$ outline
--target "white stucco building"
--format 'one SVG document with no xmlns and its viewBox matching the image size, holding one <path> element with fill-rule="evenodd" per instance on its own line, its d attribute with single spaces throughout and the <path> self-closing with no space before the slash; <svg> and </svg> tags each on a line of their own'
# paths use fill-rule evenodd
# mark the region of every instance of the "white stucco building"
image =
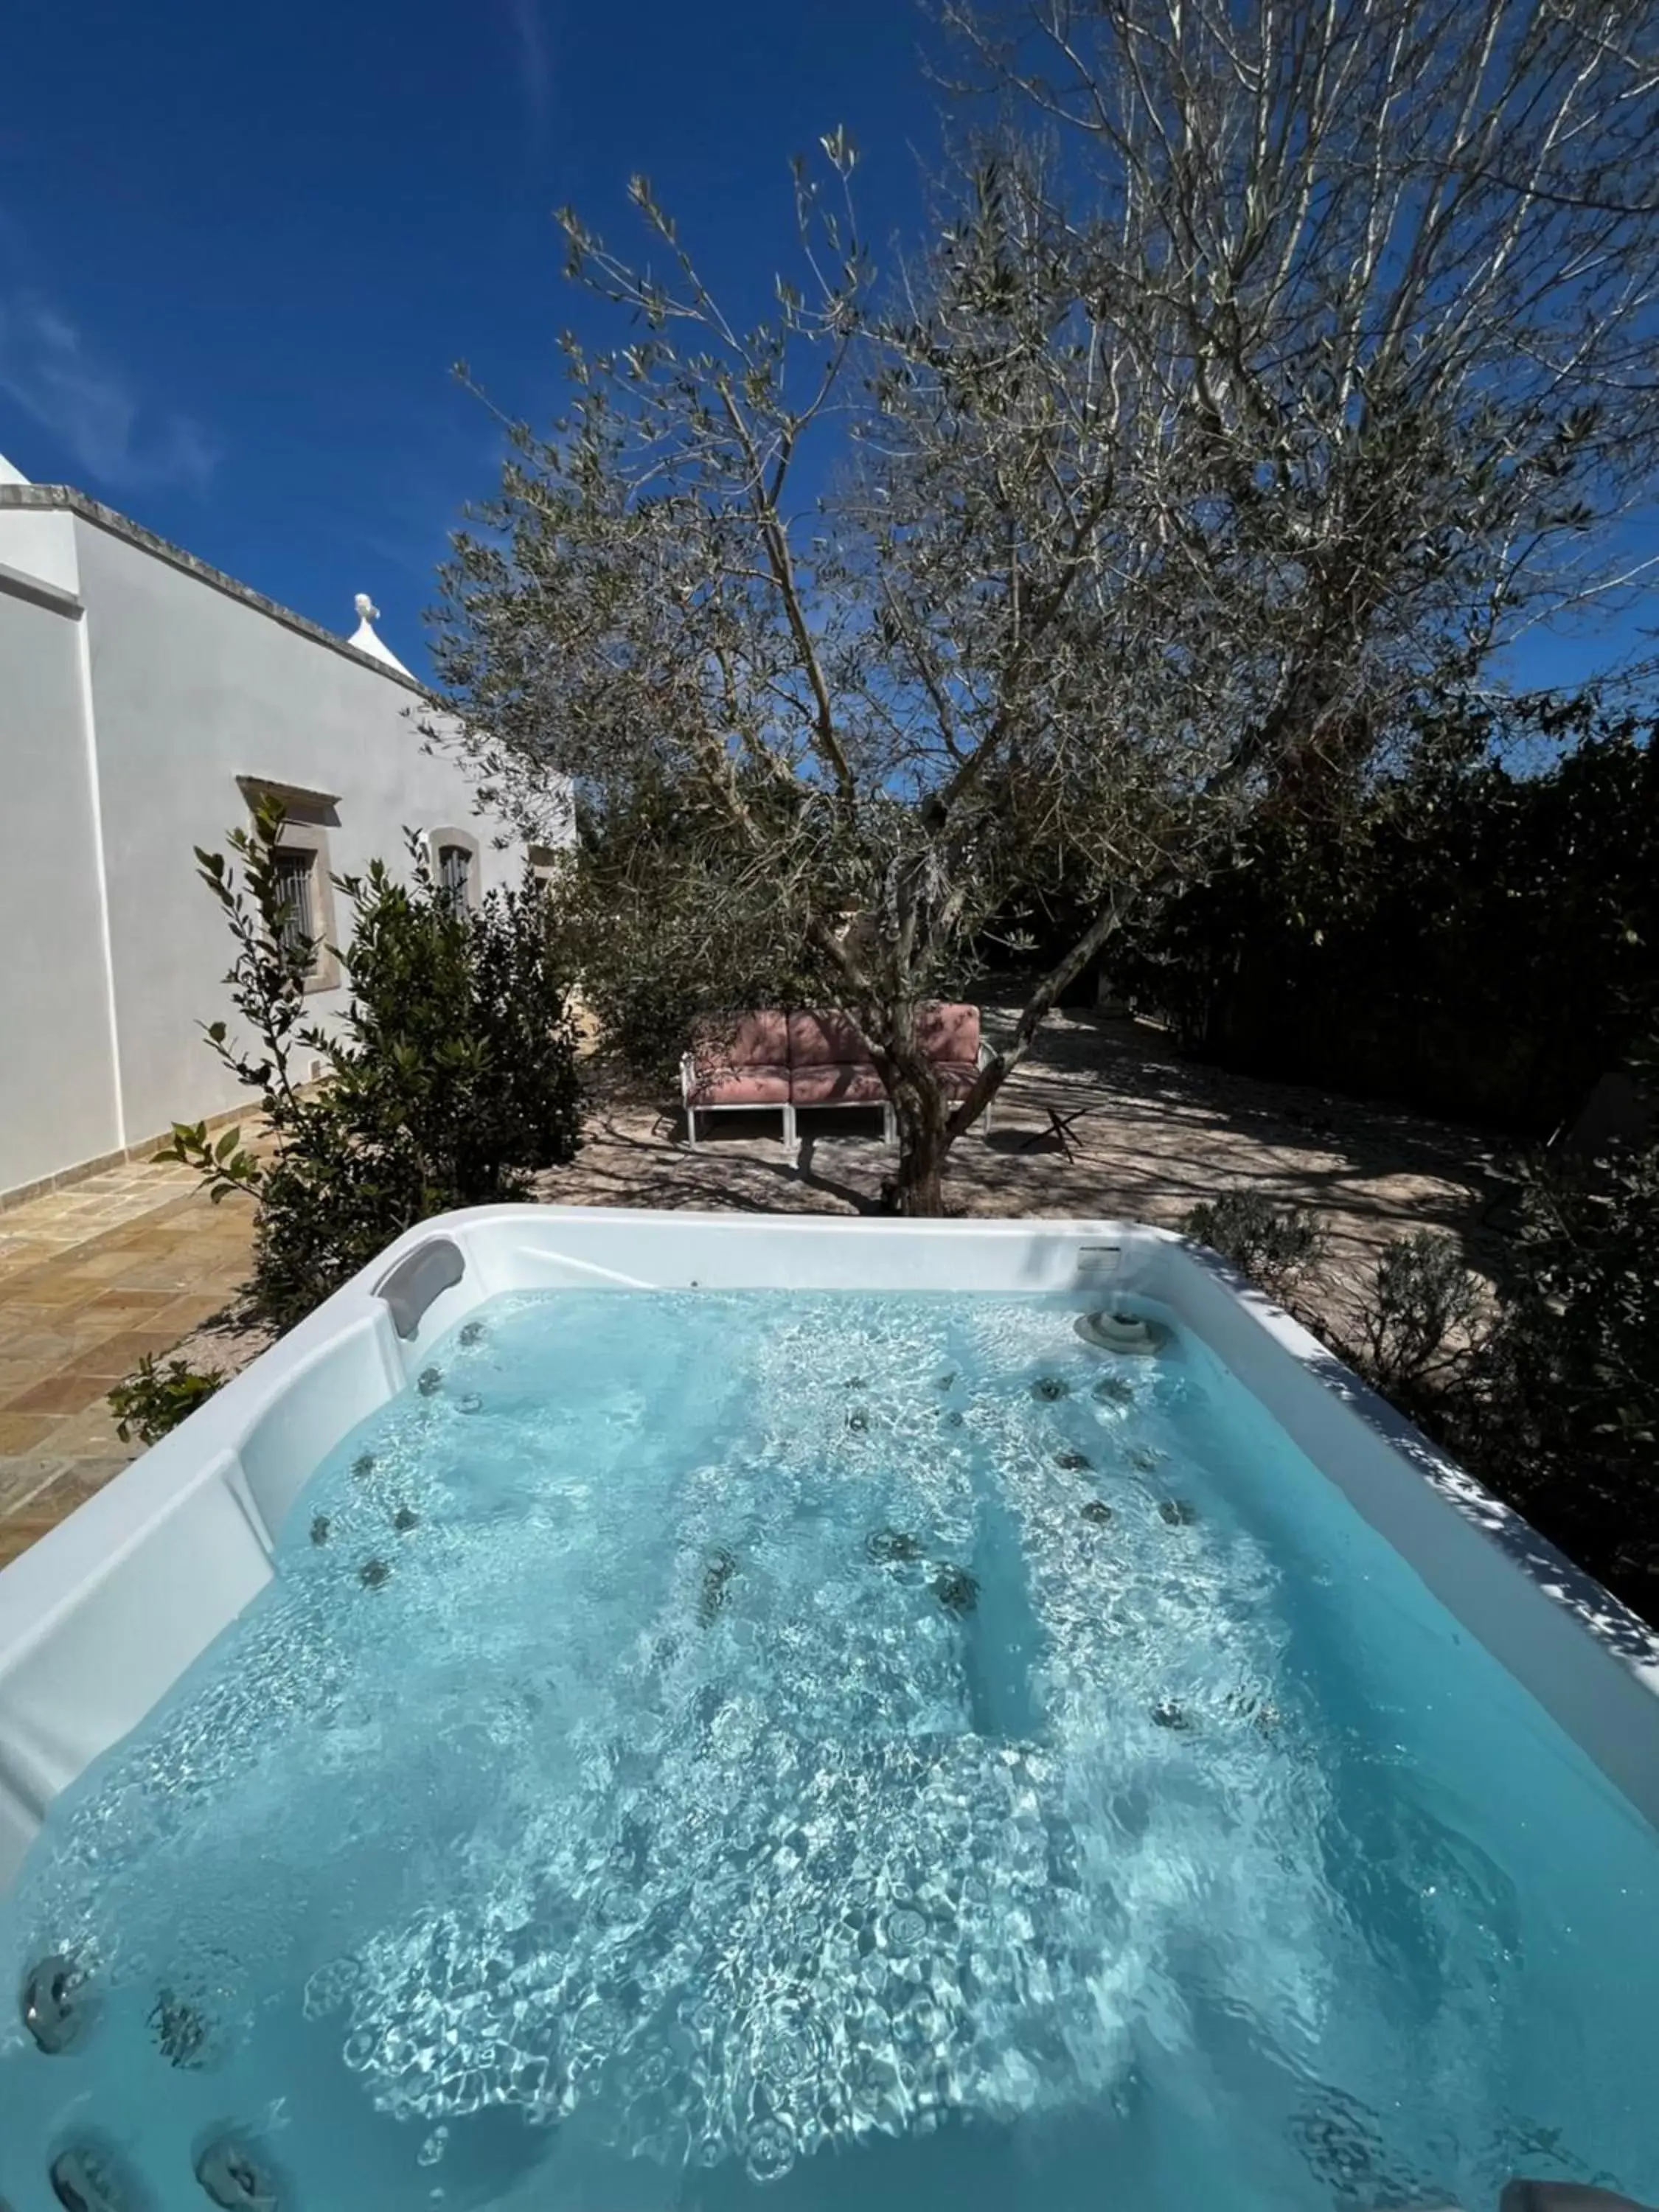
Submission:
<svg viewBox="0 0 1659 2212">
<path fill-rule="evenodd" d="M 73 489 L 28 483 L 0 459 L 0 1201 L 116 1156 L 152 1150 L 175 1121 L 210 1118 L 242 1102 L 201 1038 L 201 1023 L 231 1014 L 222 980 L 232 952 L 222 915 L 196 876 L 192 848 L 217 849 L 262 789 L 278 793 L 290 817 L 284 845 L 315 933 L 332 929 L 329 874 L 358 872 L 376 854 L 398 867 L 405 825 L 427 835 L 439 874 L 467 897 L 522 876 L 526 850 L 495 821 L 477 816 L 466 780 L 455 761 L 422 750 L 419 688 L 374 634 L 365 600 L 354 637 L 338 637 L 270 601 Z M 324 958 L 313 980 L 319 1015 L 341 1005 L 339 977 Z"/>
</svg>

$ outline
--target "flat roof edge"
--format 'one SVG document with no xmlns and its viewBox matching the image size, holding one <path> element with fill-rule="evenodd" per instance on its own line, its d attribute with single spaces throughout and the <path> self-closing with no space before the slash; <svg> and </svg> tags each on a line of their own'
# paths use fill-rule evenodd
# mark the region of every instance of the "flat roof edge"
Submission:
<svg viewBox="0 0 1659 2212">
<path fill-rule="evenodd" d="M 430 695 L 420 681 L 354 646 L 346 639 L 265 596 L 76 488 L 62 484 L 0 484 L 0 513 L 9 509 L 55 510 L 67 512 L 177 568 L 205 585 L 238 600 L 313 642 L 323 645 L 358 665 L 423 698 Z"/>
</svg>

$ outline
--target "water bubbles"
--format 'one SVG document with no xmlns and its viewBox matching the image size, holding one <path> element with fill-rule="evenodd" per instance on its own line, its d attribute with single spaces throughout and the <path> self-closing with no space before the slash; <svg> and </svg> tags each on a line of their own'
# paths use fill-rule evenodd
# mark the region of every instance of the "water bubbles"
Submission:
<svg viewBox="0 0 1659 2212">
<path fill-rule="evenodd" d="M 939 1568 L 933 1577 L 931 1586 L 935 1597 L 946 1612 L 959 1617 L 973 1613 L 978 1601 L 978 1584 L 975 1577 L 964 1568 L 947 1564 Z"/>
<path fill-rule="evenodd" d="M 636 2053 L 627 2068 L 623 2081 L 624 2093 L 631 2097 L 647 2096 L 661 2089 L 669 2079 L 671 2069 L 670 2054 L 660 2045 L 650 2045 Z"/>
<path fill-rule="evenodd" d="M 744 2147 L 744 2166 L 750 2179 L 762 2185 L 781 2179 L 794 2165 L 797 2154 L 794 2137 L 789 2127 L 779 2118 L 761 2119 L 749 2130 Z"/>
<path fill-rule="evenodd" d="M 573 2040 L 591 2051 L 604 2054 L 617 2049 L 629 2033 L 629 2014 L 616 1999 L 597 1996 L 581 2008 L 571 2024 Z"/>
<path fill-rule="evenodd" d="M 354 1954 L 347 1954 L 322 1964 L 307 1978 L 302 1995 L 302 2015 L 312 2021 L 348 2008 L 363 1978 L 362 1962 Z"/>
<path fill-rule="evenodd" d="M 922 1913 L 909 1905 L 896 1906 L 885 1917 L 881 1929 L 887 1950 L 902 1956 L 915 1951 L 924 1942 L 927 1930 L 927 1920 Z"/>
<path fill-rule="evenodd" d="M 697 1616 L 701 1626 L 710 1626 L 726 1605 L 729 1584 L 738 1571 L 738 1561 L 729 1550 L 720 1547 L 714 1553 L 706 1567 L 702 1580 L 697 1605 Z"/>
<path fill-rule="evenodd" d="M 198 2070 L 206 2063 L 210 2048 L 208 2025 L 202 2012 L 191 1999 L 169 1988 L 161 1989 L 146 2021 L 159 2052 L 175 2069 Z"/>
<path fill-rule="evenodd" d="M 1211 1769 L 1259 1752 L 1255 1730 L 1222 1704 L 1227 1684 L 1275 1682 L 1271 1656 L 1231 1647 L 1224 1685 L 1205 1677 L 1217 1587 L 1244 1548 L 1166 1539 L 1156 1495 L 1198 1484 L 1182 1456 L 1146 1489 L 1125 1481 L 1121 1445 L 1175 1432 L 1142 1394 L 1142 1419 L 1089 1390 L 1105 1380 L 1042 1300 L 997 1307 L 1000 1352 L 969 1359 L 965 1322 L 939 1303 L 826 1301 L 792 1337 L 758 1309 L 702 1354 L 665 1305 L 661 1329 L 640 1332 L 623 1302 L 563 1292 L 502 1307 L 484 1358 L 427 1369 L 374 1427 L 374 1449 L 331 1459 L 295 1521 L 326 1520 L 331 1560 L 283 1577 L 237 1628 L 240 1679 L 215 1688 L 142 1771 L 146 1836 L 182 1836 L 220 1893 L 209 1908 L 253 1963 L 237 2024 L 287 1991 L 343 2094 L 404 2129 L 402 2160 L 441 2171 L 456 2203 L 473 2188 L 469 2136 L 524 2142 L 579 2109 L 584 2144 L 662 2165 L 641 2201 L 773 2183 L 826 2148 L 919 2132 L 945 2111 L 987 2124 L 1109 2102 L 1136 1992 L 1168 1977 L 1171 1837 L 1149 1788 L 1134 1831 L 1113 1759 L 1174 1770 L 1183 1786 L 1183 1857 L 1205 1874 Z M 225 2008 L 165 1937 L 149 1943 L 140 1990 L 161 2057 L 190 2070 Z M 1204 1759 L 1152 1735 L 1155 1703 L 1205 1716 Z M 111 1916 L 171 1888 L 152 1847 L 142 1884 L 114 1864 Z M 324 1849 L 334 1853 L 325 1920 L 295 1916 Z M 193 2092 L 138 2037 L 136 2056 L 163 2094 Z M 246 1881 L 249 1825 L 275 1863 L 270 1893 Z M 1030 1674 L 1030 1707 L 1009 1717 L 996 1668 Z M 659 1421 L 654 1394 L 690 1372 L 701 1384 Z M 1028 1648 L 1006 1648 L 1010 1605 L 1030 1602 Z M 349 1602 L 400 1571 L 400 1601 Z M 84 1861 L 112 1874 L 103 1836 Z M 1246 1861 L 1235 1821 L 1221 1849 Z"/>
<path fill-rule="evenodd" d="M 864 1542 L 866 1555 L 873 1564 L 884 1565 L 910 1564 L 921 1560 L 924 1549 L 917 1538 L 903 1531 L 884 1528 L 872 1531 Z"/>
</svg>

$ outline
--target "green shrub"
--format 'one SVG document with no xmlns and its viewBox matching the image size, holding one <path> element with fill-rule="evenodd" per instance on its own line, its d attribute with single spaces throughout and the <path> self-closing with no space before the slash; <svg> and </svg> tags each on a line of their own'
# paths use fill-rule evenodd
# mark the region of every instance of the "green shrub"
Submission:
<svg viewBox="0 0 1659 2212">
<path fill-rule="evenodd" d="M 1300 1209 L 1278 1206 L 1263 1191 L 1237 1188 L 1193 1208 L 1182 1221 L 1183 1233 L 1213 1249 L 1258 1286 L 1282 1301 L 1300 1276 L 1317 1262 L 1324 1249 L 1324 1237 L 1312 1217 Z"/>
<path fill-rule="evenodd" d="M 414 1222 L 453 1207 L 525 1196 L 533 1171 L 569 1162 L 579 1146 L 580 1097 L 565 978 L 550 910 L 538 885 L 489 893 L 475 910 L 457 914 L 411 837 L 411 882 L 401 884 L 376 860 L 362 878 L 336 879 L 353 915 L 350 944 L 338 951 L 352 994 L 344 1017 L 326 1030 L 307 1015 L 303 988 L 316 947 L 292 932 L 276 864 L 283 817 L 269 806 L 228 841 L 241 864 L 240 880 L 222 855 L 198 851 L 201 874 L 224 911 L 236 950 L 228 981 L 235 1009 L 257 1041 L 251 1053 L 231 1042 L 225 1022 L 207 1025 L 209 1043 L 240 1082 L 258 1091 L 266 1135 L 256 1154 L 234 1128 L 211 1144 L 203 1126 L 178 1125 L 163 1154 L 196 1167 L 216 1201 L 235 1189 L 252 1194 L 258 1208 L 251 1297 L 256 1311 L 280 1328 L 291 1325 Z M 320 1063 L 321 1081 L 309 1083 L 310 1063 Z"/>
<path fill-rule="evenodd" d="M 1474 1358 L 1467 1389 L 1449 1409 L 1452 1438 L 1479 1472 L 1573 1556 L 1650 1620 L 1659 1624 L 1659 1143 L 1651 1143 L 1571 1173 L 1534 1177 L 1525 1195 L 1522 1231 L 1495 1324 Z"/>
<path fill-rule="evenodd" d="M 1465 1267 L 1455 1238 L 1421 1230 L 1389 1243 L 1378 1260 L 1370 1293 L 1362 1310 L 1358 1359 L 1364 1373 L 1380 1389 L 1398 1395 L 1415 1393 L 1452 1373 L 1468 1352 L 1470 1332 L 1480 1310 L 1480 1280 Z"/>
<path fill-rule="evenodd" d="M 109 1391 L 107 1401 L 116 1417 L 117 1432 L 123 1440 L 136 1438 L 149 1446 L 170 1431 L 222 1386 L 224 1376 L 192 1370 L 184 1359 L 174 1358 L 159 1366 L 154 1355 L 145 1355 L 135 1371 Z"/>
<path fill-rule="evenodd" d="M 1357 1347 L 1340 1347 L 1371 1379 L 1578 1563 L 1659 1626 L 1659 1138 L 1577 1168 L 1534 1170 L 1524 1193 L 1521 1230 L 1485 1318 L 1477 1281 L 1462 1267 L 1451 1240 L 1422 1233 L 1392 1246 L 1381 1262 Z"/>
</svg>

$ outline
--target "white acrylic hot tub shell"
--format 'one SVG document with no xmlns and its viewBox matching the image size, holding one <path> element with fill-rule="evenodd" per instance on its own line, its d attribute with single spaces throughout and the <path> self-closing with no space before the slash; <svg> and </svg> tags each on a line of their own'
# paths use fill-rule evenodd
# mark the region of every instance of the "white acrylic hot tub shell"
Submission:
<svg viewBox="0 0 1659 2212">
<path fill-rule="evenodd" d="M 1287 1316 L 1206 1255 L 1169 1234 L 1127 1224 L 1033 1221 L 915 1223 L 515 1206 L 456 1212 L 412 1231 L 0 1576 L 0 1890 L 9 1884 L 48 1805 L 94 1759 L 137 1725 L 184 1670 L 270 1578 L 273 1538 L 312 1470 L 345 1432 L 402 1388 L 435 1340 L 487 1297 L 526 1288 L 744 1288 L 1138 1292 L 1163 1302 L 1214 1352 L 1462 1623 L 1535 1697 L 1656 1826 L 1659 1813 L 1659 1644 L 1635 1618 L 1442 1455 Z M 465 1265 L 404 1340 L 375 1285 L 435 1237 L 450 1239 Z"/>
</svg>

